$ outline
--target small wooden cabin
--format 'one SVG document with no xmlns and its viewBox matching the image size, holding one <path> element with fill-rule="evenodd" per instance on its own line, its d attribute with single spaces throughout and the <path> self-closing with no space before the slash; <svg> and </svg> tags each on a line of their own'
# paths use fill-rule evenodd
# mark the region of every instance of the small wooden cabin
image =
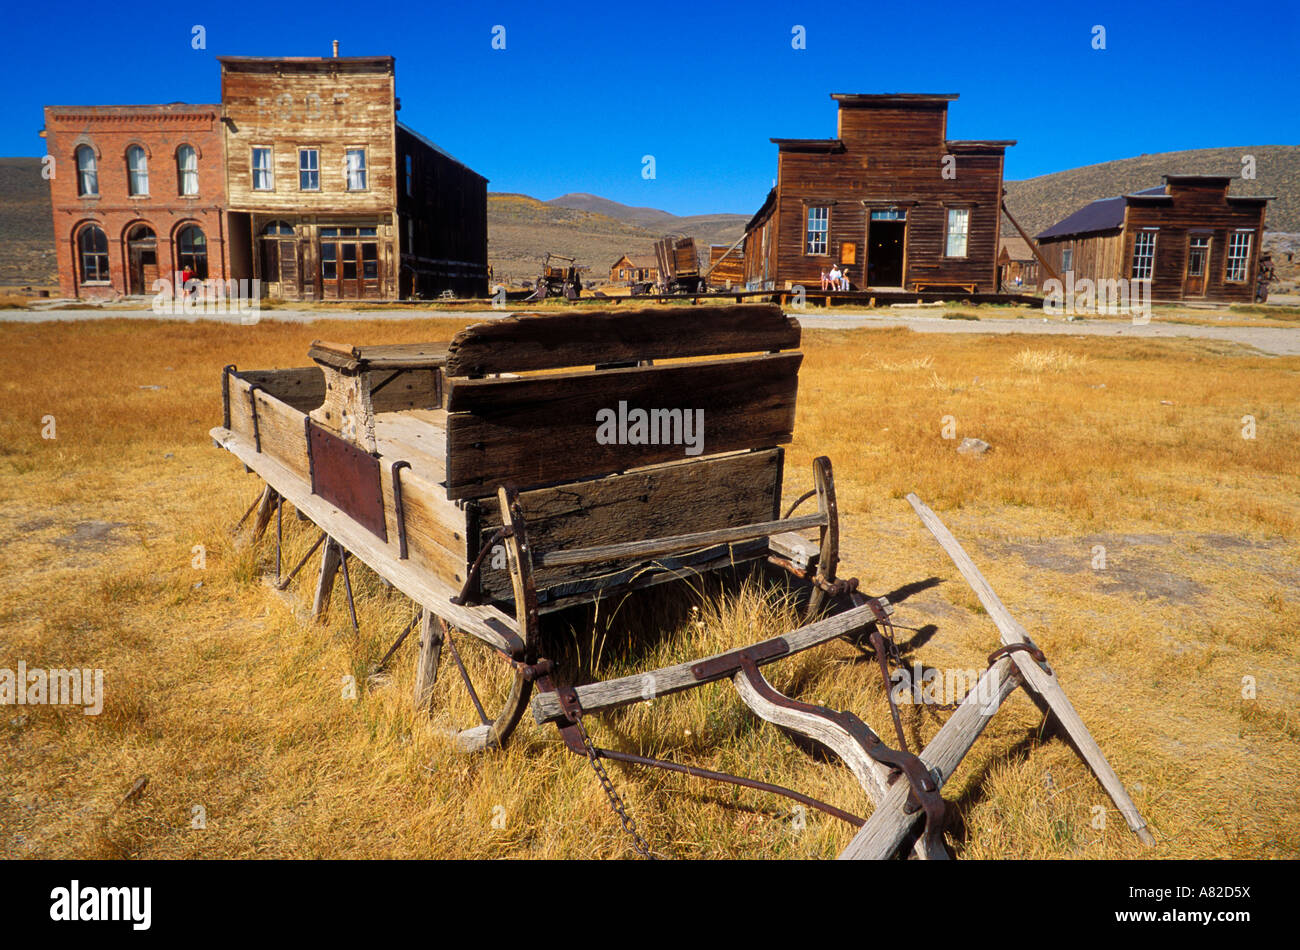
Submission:
<svg viewBox="0 0 1300 950">
<path fill-rule="evenodd" d="M 658 268 L 653 255 L 639 255 L 633 256 L 624 254 L 610 267 L 610 281 L 626 283 L 631 282 L 654 281 L 658 280 Z"/>
<path fill-rule="evenodd" d="M 1000 278 L 999 284 L 1003 290 L 1012 292 L 1025 288 L 1037 285 L 1039 278 L 1039 265 L 1027 241 L 1018 235 L 1004 233 L 1001 238 L 997 261 Z"/>
<path fill-rule="evenodd" d="M 954 141 L 947 138 L 947 107 L 957 94 L 831 95 L 838 105 L 838 130 L 834 139 L 771 139 L 778 147 L 778 183 L 747 227 L 744 256 L 744 282 L 755 289 L 787 289 L 796 284 L 818 288 L 822 274 L 838 264 L 853 288 L 962 289 L 972 293 L 996 291 L 1004 152 L 1011 140 Z"/>
<path fill-rule="evenodd" d="M 1268 196 L 1230 196 L 1228 176 L 1167 175 L 1163 186 L 1094 201 L 1036 236 L 1044 258 L 1063 276 L 1072 271 L 1076 280 L 1150 279 L 1152 300 L 1200 300 L 1249 302 L 1253 300 Z"/>
</svg>

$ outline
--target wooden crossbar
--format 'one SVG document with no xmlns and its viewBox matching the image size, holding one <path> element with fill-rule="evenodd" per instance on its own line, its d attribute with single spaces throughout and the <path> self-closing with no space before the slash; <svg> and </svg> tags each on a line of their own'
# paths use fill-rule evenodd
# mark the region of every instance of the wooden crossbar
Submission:
<svg viewBox="0 0 1300 950">
<path fill-rule="evenodd" d="M 820 527 L 826 524 L 827 518 L 823 513 L 740 526 L 632 542 L 534 554 L 533 563 L 539 567 L 549 567 L 595 563 L 642 556 L 650 557 L 720 544 L 750 540 L 805 528 Z"/>
</svg>

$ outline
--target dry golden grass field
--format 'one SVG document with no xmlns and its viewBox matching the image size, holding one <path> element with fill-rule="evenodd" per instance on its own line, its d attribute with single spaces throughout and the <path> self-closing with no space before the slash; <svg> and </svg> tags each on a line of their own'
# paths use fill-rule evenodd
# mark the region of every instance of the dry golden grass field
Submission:
<svg viewBox="0 0 1300 950">
<path fill-rule="evenodd" d="M 1146 850 L 1124 826 L 1099 786 L 1062 740 L 1037 737 L 1038 713 L 1023 692 L 1010 698 L 944 791 L 953 804 L 947 840 L 959 858 L 1297 857 L 1300 853 L 1300 539 L 1300 362 L 1207 341 L 957 336 L 865 329 L 805 332 L 797 429 L 785 464 L 788 500 L 810 486 L 812 457 L 829 454 L 835 465 L 847 551 L 842 571 L 872 593 L 895 592 L 905 658 L 940 669 L 981 668 L 999 639 L 991 621 L 903 499 L 912 490 L 938 512 L 1052 661 L 1063 685 L 1147 819 L 1158 845 Z M 255 547 L 230 531 L 259 484 L 206 436 L 221 419 L 219 369 L 304 365 L 312 338 L 399 342 L 451 338 L 460 322 L 433 320 L 237 325 L 129 321 L 0 326 L 0 668 L 103 668 L 106 696 L 102 715 L 49 706 L 0 707 L 0 857 L 616 858 L 632 854 L 586 762 L 565 751 L 554 729 L 523 723 L 505 752 L 462 757 L 435 726 L 467 712 L 454 669 L 445 660 L 432 724 L 412 712 L 413 639 L 379 680 L 366 677 L 410 614 L 409 604 L 358 564 L 354 574 L 362 635 L 353 637 L 338 584 L 329 624 L 308 622 L 310 579 L 279 595 L 263 580 L 274 559 L 274 530 Z M 765 778 L 866 815 L 871 806 L 843 766 L 815 760 L 752 715 L 725 683 L 627 708 L 590 723 L 597 743 Z M 673 857 L 833 857 L 852 837 L 849 825 L 810 811 L 805 828 L 783 798 L 610 764 L 610 773 L 655 851 Z M 644 595 L 571 618 L 562 634 L 605 676 L 666 664 L 782 632 L 796 622 L 790 607 L 755 579 L 739 586 Z M 869 658 L 839 641 L 767 668 L 778 689 L 858 714 L 889 736 L 880 678 Z M 913 741 L 931 738 L 945 714 L 906 706 L 902 716 Z M 315 534 L 285 512 L 286 566 L 305 551 Z M 982 458 L 956 454 L 964 435 L 992 443 Z M 339 687 L 348 674 L 363 685 L 354 700 Z M 951 415 L 957 440 L 942 438 L 943 417 Z M 1255 439 L 1242 438 L 1246 415 L 1255 418 Z M 143 775 L 144 794 L 122 800 Z"/>
</svg>

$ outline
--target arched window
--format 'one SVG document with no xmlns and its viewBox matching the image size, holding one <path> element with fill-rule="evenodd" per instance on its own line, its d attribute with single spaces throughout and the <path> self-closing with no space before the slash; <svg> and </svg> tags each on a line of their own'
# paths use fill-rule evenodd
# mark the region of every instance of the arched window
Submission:
<svg viewBox="0 0 1300 950">
<path fill-rule="evenodd" d="M 183 228 L 177 236 L 177 265 L 183 271 L 188 268 L 195 279 L 206 280 L 208 275 L 206 238 L 202 229 L 195 225 L 190 225 Z"/>
<path fill-rule="evenodd" d="M 147 157 L 143 148 L 138 145 L 131 145 L 127 151 L 128 184 L 129 194 L 133 196 L 147 196 L 149 192 Z"/>
<path fill-rule="evenodd" d="M 82 144 L 75 151 L 77 170 L 78 196 L 98 196 L 98 188 L 96 161 L 94 149 L 90 146 Z"/>
<path fill-rule="evenodd" d="M 193 196 L 198 194 L 199 190 L 197 159 L 197 152 L 193 146 L 186 144 L 178 147 L 176 154 L 179 190 L 179 194 L 183 196 Z"/>
<path fill-rule="evenodd" d="M 263 235 L 269 236 L 292 235 L 294 230 L 287 222 L 281 221 L 274 221 L 267 224 L 263 230 Z"/>
<path fill-rule="evenodd" d="M 79 231 L 77 241 L 81 283 L 105 283 L 109 281 L 108 255 L 108 242 L 104 231 L 95 224 L 88 224 Z"/>
</svg>

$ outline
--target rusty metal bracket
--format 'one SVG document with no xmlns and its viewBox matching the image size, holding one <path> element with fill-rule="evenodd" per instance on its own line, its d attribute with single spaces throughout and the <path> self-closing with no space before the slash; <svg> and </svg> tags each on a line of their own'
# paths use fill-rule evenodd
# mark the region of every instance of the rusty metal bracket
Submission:
<svg viewBox="0 0 1300 950">
<path fill-rule="evenodd" d="M 743 649 L 731 651 L 697 663 L 690 668 L 696 680 L 710 680 L 729 675 L 741 670 L 747 661 L 755 664 L 759 661 L 772 659 L 789 654 L 789 644 L 783 637 L 777 637 Z"/>
<path fill-rule="evenodd" d="M 1022 643 L 1014 643 L 1003 645 L 988 655 L 988 666 L 992 667 L 998 660 L 1015 652 L 1027 652 L 1043 670 L 1050 675 L 1054 675 L 1052 670 L 1046 659 L 1045 655 L 1039 647 L 1026 637 L 1026 641 Z"/>
<path fill-rule="evenodd" d="M 460 606 L 472 605 L 478 600 L 470 595 L 476 589 L 483 561 L 492 548 L 501 541 L 513 536 L 513 530 L 506 525 L 497 529 L 481 547 L 468 573 L 460 593 L 451 598 L 451 603 Z"/>
<path fill-rule="evenodd" d="M 257 384 L 253 384 L 249 390 L 249 395 L 251 406 L 251 416 L 256 453 L 261 453 L 260 427 L 256 401 L 256 393 L 264 388 Z"/>
<path fill-rule="evenodd" d="M 400 472 L 404 468 L 411 468 L 409 461 L 400 460 L 392 463 L 390 471 L 391 475 L 394 504 L 394 511 L 398 534 L 399 550 L 399 560 L 408 560 L 408 550 L 404 512 L 404 508 Z"/>
<path fill-rule="evenodd" d="M 230 404 L 230 377 L 232 373 L 237 373 L 237 365 L 232 363 L 225 366 L 222 371 L 223 426 L 226 430 L 230 430 L 232 422 Z"/>
</svg>

